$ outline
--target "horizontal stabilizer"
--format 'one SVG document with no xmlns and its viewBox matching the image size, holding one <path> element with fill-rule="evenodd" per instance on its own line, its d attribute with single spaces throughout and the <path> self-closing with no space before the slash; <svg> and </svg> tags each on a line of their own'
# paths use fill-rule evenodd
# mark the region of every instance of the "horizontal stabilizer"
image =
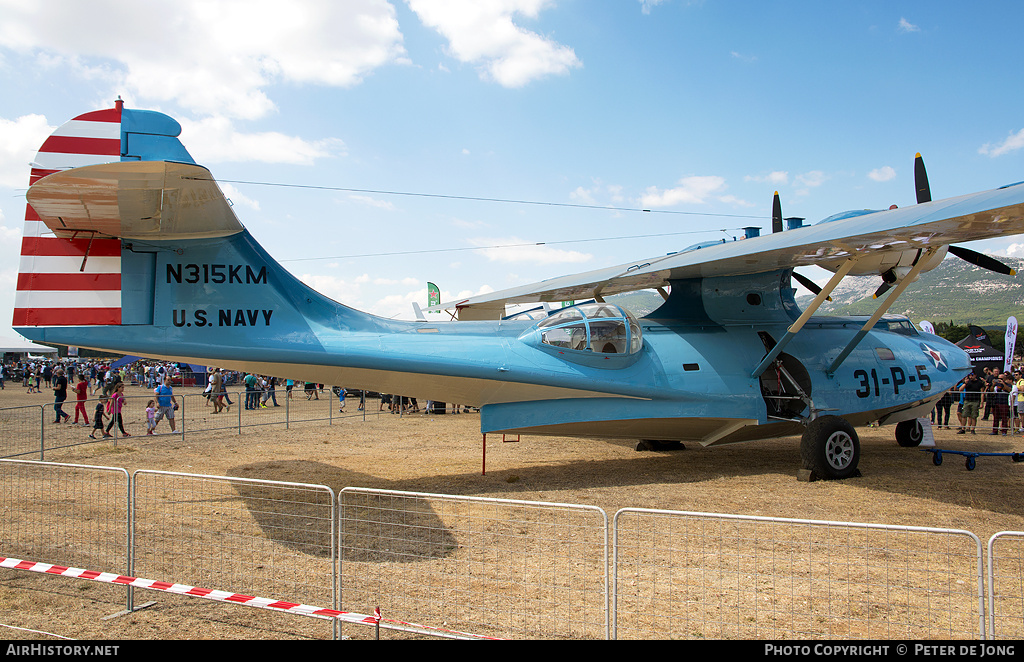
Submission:
<svg viewBox="0 0 1024 662">
<path fill-rule="evenodd" d="M 160 161 L 124 161 L 82 167 L 50 174 L 32 185 L 27 195 L 28 201 L 42 222 L 58 237 L 72 239 L 90 234 L 126 239 L 165 238 L 175 237 L 181 239 L 224 237 L 240 232 L 242 228 L 230 205 L 207 169 L 197 165 Z"/>
</svg>

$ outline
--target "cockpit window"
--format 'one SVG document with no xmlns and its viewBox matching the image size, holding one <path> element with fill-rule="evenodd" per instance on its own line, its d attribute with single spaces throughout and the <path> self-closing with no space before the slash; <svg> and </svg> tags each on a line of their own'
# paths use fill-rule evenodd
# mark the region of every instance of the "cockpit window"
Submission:
<svg viewBox="0 0 1024 662">
<path fill-rule="evenodd" d="M 885 330 L 907 336 L 915 336 L 919 335 L 917 330 L 909 320 L 903 319 L 901 320 L 883 320 L 879 325 Z"/>
<path fill-rule="evenodd" d="M 553 314 L 538 324 L 541 334 L 541 343 L 557 348 L 592 352 L 600 354 L 634 354 L 642 349 L 642 331 L 635 317 L 627 311 L 615 305 L 602 303 L 591 303 L 564 309 Z"/>
</svg>

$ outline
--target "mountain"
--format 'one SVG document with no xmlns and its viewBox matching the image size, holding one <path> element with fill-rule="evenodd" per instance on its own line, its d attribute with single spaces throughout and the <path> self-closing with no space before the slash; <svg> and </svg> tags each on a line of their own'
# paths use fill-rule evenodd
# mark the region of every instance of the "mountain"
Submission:
<svg viewBox="0 0 1024 662">
<path fill-rule="evenodd" d="M 1019 276 L 1005 276 L 980 268 L 950 255 L 936 268 L 920 276 L 918 280 L 910 285 L 888 312 L 905 315 L 916 323 L 926 319 L 935 323 L 952 321 L 962 324 L 968 322 L 982 326 L 1005 326 L 1008 315 L 1019 316 L 1024 310 L 1024 259 L 1000 257 L 996 258 L 1019 271 Z M 846 277 L 832 293 L 832 301 L 822 305 L 817 314 L 836 315 L 872 315 L 880 302 L 871 297 L 882 281 L 878 276 Z M 798 286 L 796 302 L 804 309 L 814 297 Z"/>
</svg>

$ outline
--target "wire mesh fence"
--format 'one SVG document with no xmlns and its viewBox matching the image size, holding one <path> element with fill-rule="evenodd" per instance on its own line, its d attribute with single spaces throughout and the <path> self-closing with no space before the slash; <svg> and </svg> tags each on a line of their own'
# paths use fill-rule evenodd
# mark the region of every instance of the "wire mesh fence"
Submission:
<svg viewBox="0 0 1024 662">
<path fill-rule="evenodd" d="M 1024 532 L 1003 531 L 992 536 L 988 543 L 988 610 L 990 622 L 991 638 L 1017 640 L 1024 639 Z"/>
<path fill-rule="evenodd" d="M 133 475 L 132 572 L 137 576 L 164 579 L 190 585 L 330 608 L 336 608 L 335 494 L 329 487 L 314 485 L 141 470 Z M 317 638 L 330 637 L 332 624 L 295 617 L 294 632 Z M 248 616 L 255 622 L 281 617 L 255 610 Z M 196 607 L 216 613 L 230 607 L 218 604 L 205 604 Z M 168 596 L 167 600 L 189 600 L 182 597 Z"/>
<path fill-rule="evenodd" d="M 412 629 L 450 635 L 463 634 L 486 637 L 542 638 L 605 638 L 607 634 L 607 516 L 598 508 L 571 505 L 349 488 L 340 493 L 341 580 L 343 608 L 361 612 L 379 605 L 383 614 L 411 625 Z"/>
<path fill-rule="evenodd" d="M 127 471 L 119 468 L 73 465 L 57 465 L 43 462 L 7 459 L 0 461 L 0 556 L 122 574 L 128 570 L 129 500 L 129 477 Z M 125 588 L 105 587 L 101 590 L 119 600 L 125 600 Z"/>
<path fill-rule="evenodd" d="M 977 536 L 963 530 L 638 509 L 621 509 L 612 520 L 613 543 L 609 548 L 608 519 L 602 509 L 578 505 L 350 488 L 338 493 L 319 485 L 140 470 L 130 478 L 124 469 L 0 459 L 0 556 L 121 574 L 367 614 L 380 607 L 393 637 L 432 635 L 514 638 L 917 639 L 1020 639 L 1024 631 L 1024 532 L 1002 532 L 989 539 L 987 565 Z M 327 638 L 341 633 L 337 624 L 160 593 L 160 602 L 280 636 Z M 135 605 L 124 587 L 103 586 L 110 601 Z M 347 624 L 346 636 L 372 636 L 371 631 Z M 17 570 L 0 570 L 0 577 L 13 577 Z M 988 567 L 987 603 L 983 572 Z"/>
<path fill-rule="evenodd" d="M 257 392 L 250 407 L 246 406 L 246 392 L 225 392 L 222 397 L 223 407 L 216 406 L 208 395 L 194 390 L 174 394 L 174 407 L 161 414 L 155 395 L 133 395 L 125 397 L 119 411 L 98 394 L 84 401 L 82 407 L 71 401 L 64 402 L 63 410 L 70 418 L 58 424 L 53 404 L 35 405 L 0 409 L 0 458 L 32 457 L 45 461 L 47 451 L 100 441 L 116 444 L 124 437 L 170 434 L 182 436 L 235 429 L 240 435 L 243 429 L 260 426 L 290 427 L 310 423 L 336 425 L 375 419 L 388 410 L 380 406 L 380 399 L 349 395 L 344 402 L 331 389 L 310 391 L 308 400 L 303 390 L 297 388 L 291 396 L 283 390 L 276 390 L 282 395 L 275 405 L 274 395 L 268 395 L 265 403 L 262 392 Z"/>
<path fill-rule="evenodd" d="M 623 509 L 615 515 L 614 572 L 614 625 L 617 638 L 820 638 L 861 639 L 982 638 L 984 634 L 983 578 L 980 540 L 966 531 L 635 509 Z"/>
</svg>

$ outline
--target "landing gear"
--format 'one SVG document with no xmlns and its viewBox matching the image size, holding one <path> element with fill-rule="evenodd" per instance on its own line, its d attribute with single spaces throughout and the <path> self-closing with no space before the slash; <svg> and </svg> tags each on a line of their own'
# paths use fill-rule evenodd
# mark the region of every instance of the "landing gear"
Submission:
<svg viewBox="0 0 1024 662">
<path fill-rule="evenodd" d="M 901 422 L 896 425 L 895 436 L 897 443 L 902 447 L 918 447 L 924 438 L 924 428 L 919 419 L 908 420 Z"/>
<path fill-rule="evenodd" d="M 853 427 L 846 421 L 838 416 L 828 415 L 816 418 L 807 425 L 801 441 L 801 452 L 804 468 L 813 471 L 816 476 L 823 479 L 843 479 L 859 475 L 858 467 L 860 451 L 859 439 Z"/>
</svg>

